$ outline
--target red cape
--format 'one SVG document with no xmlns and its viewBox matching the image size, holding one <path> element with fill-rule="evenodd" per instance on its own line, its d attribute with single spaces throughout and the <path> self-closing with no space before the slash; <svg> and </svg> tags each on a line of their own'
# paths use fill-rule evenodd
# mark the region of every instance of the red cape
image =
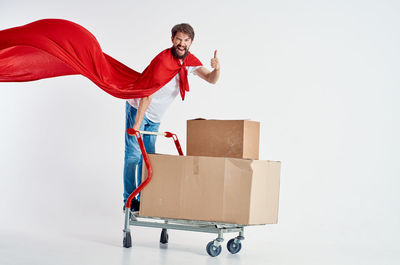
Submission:
<svg viewBox="0 0 400 265">
<path fill-rule="evenodd" d="M 106 92 L 116 97 L 124 99 L 145 97 L 152 94 L 163 86 L 179 73 L 180 81 L 180 89 L 182 100 L 185 96 L 185 91 L 189 91 L 186 66 L 202 66 L 201 62 L 190 52 L 182 63 L 172 55 L 170 48 L 163 51 L 155 57 L 147 68 L 141 73 L 135 71 L 103 52 L 95 37 L 83 27 L 70 21 L 57 19 L 44 19 L 22 26 L 0 31 L 0 82 L 18 82 L 29 81 L 59 76 L 80 74 L 88 78 Z"/>
</svg>

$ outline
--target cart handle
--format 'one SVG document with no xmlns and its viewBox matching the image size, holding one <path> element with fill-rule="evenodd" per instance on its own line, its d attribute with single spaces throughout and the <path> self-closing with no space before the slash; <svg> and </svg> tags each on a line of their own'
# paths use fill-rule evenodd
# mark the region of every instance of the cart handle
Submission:
<svg viewBox="0 0 400 265">
<path fill-rule="evenodd" d="M 138 131 L 132 128 L 128 128 L 126 132 L 130 135 L 136 135 L 136 137 L 139 139 L 136 132 L 139 132 L 139 136 L 140 138 L 140 134 L 157 135 L 164 136 L 167 138 L 171 138 L 173 139 L 179 155 L 183 156 L 183 152 L 180 143 L 176 134 L 169 132 L 162 132 L 144 131 Z M 143 155 L 143 150 L 142 153 Z"/>
<path fill-rule="evenodd" d="M 128 128 L 126 132 L 130 135 L 135 135 L 137 139 L 147 170 L 148 174 L 148 177 L 131 193 L 126 202 L 126 208 L 130 210 L 131 204 L 131 202 L 133 199 L 150 181 L 152 177 L 152 169 L 148 155 L 146 151 L 142 137 L 142 134 L 157 135 L 162 135 L 168 138 L 172 138 L 174 141 L 176 147 L 180 156 L 183 156 L 183 152 L 180 145 L 179 141 L 176 135 L 170 132 L 161 132 L 139 131 L 132 128 Z"/>
</svg>

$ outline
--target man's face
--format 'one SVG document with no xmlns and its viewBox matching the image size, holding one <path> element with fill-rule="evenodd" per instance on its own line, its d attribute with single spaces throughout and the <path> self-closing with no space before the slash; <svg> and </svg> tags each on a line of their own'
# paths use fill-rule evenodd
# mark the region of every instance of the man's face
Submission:
<svg viewBox="0 0 400 265">
<path fill-rule="evenodd" d="M 174 56 L 179 59 L 183 59 L 187 56 L 188 52 L 189 49 L 192 43 L 192 40 L 189 35 L 186 34 L 182 32 L 177 32 L 175 36 L 171 38 L 173 44 L 172 51 Z"/>
</svg>

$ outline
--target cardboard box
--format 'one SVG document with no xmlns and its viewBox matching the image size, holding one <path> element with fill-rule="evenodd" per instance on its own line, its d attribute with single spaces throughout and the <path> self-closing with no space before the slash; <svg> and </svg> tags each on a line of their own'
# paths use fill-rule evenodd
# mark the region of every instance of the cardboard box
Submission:
<svg viewBox="0 0 400 265">
<path fill-rule="evenodd" d="M 214 120 L 196 119 L 187 121 L 187 147 L 186 152 L 188 156 L 201 156 L 224 157 L 240 158 L 255 159 L 259 159 L 259 145 L 260 123 L 255 121 L 245 120 Z"/>
<path fill-rule="evenodd" d="M 145 216 L 222 222 L 248 225 L 253 224 L 272 224 L 277 223 L 279 194 L 280 172 L 280 162 L 242 159 L 208 157 L 149 154 L 153 172 L 153 178 L 141 193 L 140 215 Z M 143 170 L 143 180 L 147 175 L 147 171 Z"/>
</svg>

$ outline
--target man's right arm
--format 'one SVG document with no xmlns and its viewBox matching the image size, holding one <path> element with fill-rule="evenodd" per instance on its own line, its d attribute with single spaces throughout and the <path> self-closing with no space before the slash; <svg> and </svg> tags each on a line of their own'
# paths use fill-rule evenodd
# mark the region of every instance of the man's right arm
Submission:
<svg viewBox="0 0 400 265">
<path fill-rule="evenodd" d="M 144 97 L 140 99 L 140 101 L 136 116 L 135 125 L 134 123 L 133 129 L 138 131 L 143 120 L 145 112 L 150 104 L 152 99 L 152 95 L 146 97 Z"/>
</svg>

